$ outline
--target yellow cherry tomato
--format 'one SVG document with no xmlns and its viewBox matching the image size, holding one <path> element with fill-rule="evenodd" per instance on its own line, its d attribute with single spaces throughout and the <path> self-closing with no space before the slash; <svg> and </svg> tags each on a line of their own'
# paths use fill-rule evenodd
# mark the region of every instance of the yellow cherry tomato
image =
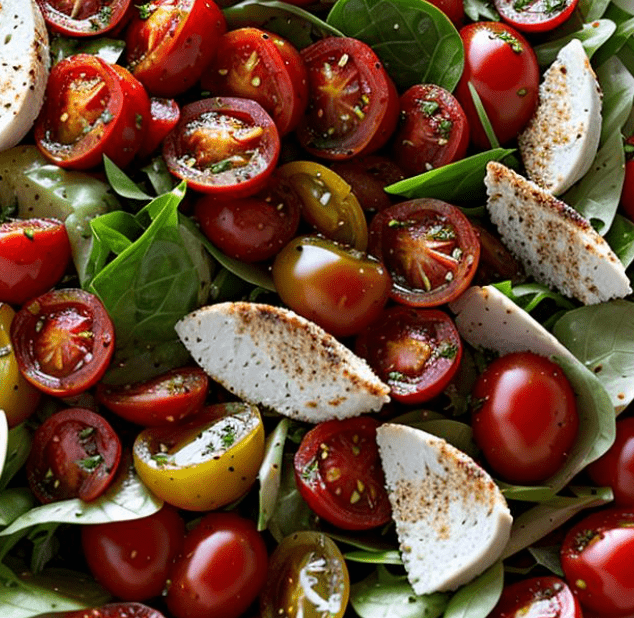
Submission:
<svg viewBox="0 0 634 618">
<path fill-rule="evenodd" d="M 217 509 L 236 500 L 249 490 L 256 478 L 264 456 L 265 435 L 261 417 L 257 407 L 241 403 L 227 403 L 208 406 L 185 422 L 164 427 L 147 428 L 138 435 L 133 446 L 134 465 L 140 478 L 155 495 L 176 507 L 194 511 L 205 511 Z"/>
<path fill-rule="evenodd" d="M 8 304 L 0 303 L 0 410 L 4 411 L 10 428 L 15 427 L 28 418 L 35 410 L 41 397 L 41 392 L 27 381 L 20 373 L 10 336 L 10 328 L 15 312 Z"/>
</svg>

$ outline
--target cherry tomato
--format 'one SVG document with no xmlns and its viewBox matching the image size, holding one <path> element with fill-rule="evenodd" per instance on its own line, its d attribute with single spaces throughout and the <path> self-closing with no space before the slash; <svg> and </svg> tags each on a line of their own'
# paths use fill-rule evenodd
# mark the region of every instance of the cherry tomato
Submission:
<svg viewBox="0 0 634 618">
<path fill-rule="evenodd" d="M 296 128 L 306 108 L 308 101 L 308 85 L 306 68 L 298 50 L 288 41 L 277 34 L 253 27 L 246 27 L 227 32 L 220 39 L 216 56 L 209 67 L 204 71 L 201 81 L 202 87 L 215 95 L 242 97 L 257 101 L 272 117 L 281 136 L 285 135 Z"/>
<path fill-rule="evenodd" d="M 213 0 L 153 0 L 144 4 L 128 25 L 126 32 L 126 57 L 130 70 L 153 96 L 172 97 L 184 92 L 197 82 L 217 51 L 219 39 L 226 30 L 226 22 L 220 9 Z"/>
<path fill-rule="evenodd" d="M 173 99 L 168 99 L 160 97 L 150 97 L 150 114 L 148 120 L 148 128 L 146 136 L 137 153 L 138 158 L 148 158 L 158 150 L 162 142 L 169 132 L 177 125 L 180 118 L 180 108 L 177 102 Z"/>
<path fill-rule="evenodd" d="M 326 37 L 301 50 L 301 54 L 308 71 L 309 101 L 306 114 L 298 126 L 297 135 L 302 146 L 313 155 L 332 160 L 347 159 L 360 154 L 370 154 L 385 144 L 395 129 L 398 119 L 398 94 L 395 86 L 378 57 L 368 45 L 354 38 L 342 37 Z"/>
<path fill-rule="evenodd" d="M 369 253 L 382 261 L 392 277 L 393 282 L 391 297 L 399 303 L 420 307 L 438 306 L 456 298 L 468 287 L 476 271 L 480 253 L 480 245 L 477 235 L 468 219 L 457 207 L 436 199 L 420 198 L 396 204 L 376 214 L 372 220 L 369 229 Z"/>
<path fill-rule="evenodd" d="M 275 286 L 283 302 L 296 312 L 314 322 L 336 337 L 343 337 L 356 334 L 377 317 L 387 302 L 391 285 L 391 280 L 385 268 L 377 261 L 355 250 L 351 250 L 325 239 L 311 236 L 300 236 L 289 243 L 275 258 L 272 273 Z"/>
<path fill-rule="evenodd" d="M 102 383 L 97 384 L 96 396 L 99 402 L 116 414 L 134 423 L 147 427 L 173 424 L 180 421 L 201 409 L 208 393 L 209 379 L 206 373 L 198 367 L 184 367 L 175 369 L 143 382 L 125 385 L 109 385 Z"/>
<path fill-rule="evenodd" d="M 406 90 L 400 97 L 400 113 L 401 121 L 392 143 L 393 156 L 400 168 L 410 175 L 416 175 L 447 164 L 464 157 L 469 143 L 469 126 L 466 115 L 457 99 L 448 91 L 438 85 L 430 84 L 417 84 Z"/>
<path fill-rule="evenodd" d="M 34 434 L 31 450 L 26 465 L 27 479 L 32 492 L 43 504 L 71 498 L 79 498 L 85 501 L 95 500 L 107 489 L 114 477 L 121 458 L 122 446 L 117 434 L 108 422 L 100 415 L 88 409 L 80 408 L 69 408 L 55 413 L 39 426 Z"/>
<path fill-rule="evenodd" d="M 138 602 L 114 602 L 97 607 L 75 610 L 38 614 L 37 618 L 138 618 L 166 618 L 163 614 L 157 610 Z"/>
<path fill-rule="evenodd" d="M 63 222 L 56 219 L 44 218 L 10 219 L 0 223 L 0 301 L 19 305 L 32 298 L 47 291 L 61 280 L 70 262 L 71 250 L 68 235 Z"/>
<path fill-rule="evenodd" d="M 632 221 L 634 221 L 634 136 L 630 136 L 625 142 L 624 147 L 626 158 L 624 181 L 621 194 L 620 205 L 622 212 Z"/>
<path fill-rule="evenodd" d="M 225 618 L 237 618 L 254 602 L 263 587 L 267 573 L 268 555 L 264 541 L 253 522 L 233 512 L 216 512 L 205 515 L 197 526 L 186 536 L 182 553 L 175 563 L 170 574 L 171 583 L 168 589 L 166 598 L 167 606 L 175 618 L 208 618 L 213 615 Z"/>
<path fill-rule="evenodd" d="M 115 343 L 114 326 L 101 301 L 94 295 L 78 288 L 70 288 L 51 291 L 26 303 L 16 315 L 11 327 L 11 337 L 20 371 L 33 385 L 48 394 L 63 397 L 70 397 L 85 391 L 100 380 L 107 368 L 114 352 Z"/>
<path fill-rule="evenodd" d="M 471 222 L 480 241 L 480 255 L 477 269 L 473 282 L 479 285 L 485 285 L 495 282 L 509 280 L 516 284 L 525 280 L 526 276 L 522 265 L 504 245 L 496 234 L 478 223 Z"/>
<path fill-rule="evenodd" d="M 523 615 L 527 618 L 583 618 L 578 601 L 565 581 L 556 576 L 545 576 L 531 578 L 519 581 L 504 587 L 502 594 L 496 606 L 488 616 L 488 618 L 516 618 Z"/>
<path fill-rule="evenodd" d="M 320 532 L 312 531 L 299 531 L 283 539 L 271 556 L 266 583 L 260 598 L 261 618 L 276 618 L 280 616 L 314 618 L 318 618 L 326 615 L 330 618 L 343 618 L 347 606 L 350 592 L 350 578 L 344 557 L 334 541 L 328 536 Z"/>
<path fill-rule="evenodd" d="M 131 0 L 83 0 L 79 2 L 72 0 L 36 0 L 49 29 L 65 36 L 76 37 L 99 36 L 111 31 L 124 23 L 130 15 Z"/>
<path fill-rule="evenodd" d="M 554 29 L 570 18 L 578 4 L 578 0 L 494 0 L 495 7 L 503 20 L 518 30 L 529 33 L 544 32 Z"/>
<path fill-rule="evenodd" d="M 190 187 L 204 193 L 226 198 L 249 197 L 264 188 L 277 163 L 280 151 L 280 138 L 273 120 L 257 102 L 247 99 L 231 97 L 215 97 L 194 102 L 183 107 L 180 121 L 173 131 L 168 134 L 163 144 L 163 154 L 170 171 L 179 178 L 187 180 Z"/>
<path fill-rule="evenodd" d="M 587 467 L 587 472 L 595 484 L 612 487 L 615 505 L 634 507 L 634 416 L 617 420 L 616 425 L 616 435 L 615 442 L 605 454 Z"/>
<path fill-rule="evenodd" d="M 612 616 L 624 617 L 634 613 L 634 571 L 632 567 L 632 559 L 634 555 L 634 511 L 624 508 L 611 508 L 594 512 L 581 520 L 568 531 L 561 546 L 560 558 L 564 576 L 582 606 L 605 617 Z"/>
<path fill-rule="evenodd" d="M 431 0 L 431 4 L 432 4 L 444 12 L 446 16 L 450 19 L 456 28 L 459 28 L 463 25 L 465 16 L 463 0 Z"/>
<path fill-rule="evenodd" d="M 152 492 L 168 503 L 180 508 L 196 511 L 205 511 L 219 508 L 236 500 L 246 493 L 256 479 L 264 454 L 264 431 L 261 417 L 256 407 L 239 403 L 227 403 L 209 406 L 191 418 L 179 423 L 168 426 L 147 428 L 137 436 L 133 447 L 134 464 L 139 476 Z"/>
<path fill-rule="evenodd" d="M 81 542 L 85 558 L 94 577 L 114 596 L 127 601 L 143 601 L 161 594 L 165 586 L 172 563 L 182 548 L 185 532 L 185 523 L 176 510 L 168 505 L 164 505 L 160 510 L 149 516 L 137 519 L 81 526 Z"/>
<path fill-rule="evenodd" d="M 299 492 L 314 512 L 325 520 L 340 528 L 352 530 L 365 530 L 386 524 L 391 519 L 391 510 L 376 442 L 376 427 L 380 424 L 375 419 L 368 417 L 357 417 L 343 420 L 333 420 L 321 423 L 305 434 L 294 457 L 294 475 Z"/>
<path fill-rule="evenodd" d="M 294 237 L 299 225 L 302 202 L 288 180 L 274 171 L 263 190 L 251 197 L 228 199 L 216 198 L 212 196 L 203 196 L 196 202 L 194 212 L 203 232 L 211 242 L 229 256 L 247 262 L 257 262 L 266 260 L 274 256 Z"/>
<path fill-rule="evenodd" d="M 412 404 L 428 401 L 442 392 L 457 371 L 462 355 L 462 342 L 453 320 L 445 312 L 435 309 L 423 309 L 401 306 L 394 306 L 385 309 L 381 316 L 359 334 L 356 341 L 356 352 L 367 361 L 380 378 L 390 386 L 392 398 L 403 403 Z"/>
<path fill-rule="evenodd" d="M 517 352 L 500 357 L 492 362 L 478 378 L 472 391 L 473 421 L 472 425 L 474 438 L 491 468 L 504 479 L 511 482 L 527 484 L 543 481 L 551 476 L 561 468 L 576 438 L 579 421 L 572 387 L 560 367 L 548 359 L 531 352 Z"/>
<path fill-rule="evenodd" d="M 454 94 L 463 107 L 469 122 L 471 143 L 482 149 L 487 149 L 491 147 L 478 116 L 468 84 L 472 84 L 479 96 L 499 142 L 504 145 L 516 137 L 532 116 L 537 104 L 540 76 L 538 62 L 532 47 L 521 34 L 511 27 L 501 22 L 477 22 L 463 27 L 460 31 L 465 50 L 465 64 L 463 73 Z"/>
</svg>

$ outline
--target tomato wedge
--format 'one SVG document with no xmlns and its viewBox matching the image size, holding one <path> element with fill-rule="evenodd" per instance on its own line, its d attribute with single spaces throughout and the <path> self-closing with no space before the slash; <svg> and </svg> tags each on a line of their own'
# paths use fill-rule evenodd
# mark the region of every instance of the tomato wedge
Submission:
<svg viewBox="0 0 634 618">
<path fill-rule="evenodd" d="M 79 2 L 70 0 L 36 0 L 48 27 L 53 31 L 69 37 L 92 37 L 105 34 L 122 25 L 131 16 L 130 11 L 132 4 L 131 0 L 83 0 Z"/>
</svg>

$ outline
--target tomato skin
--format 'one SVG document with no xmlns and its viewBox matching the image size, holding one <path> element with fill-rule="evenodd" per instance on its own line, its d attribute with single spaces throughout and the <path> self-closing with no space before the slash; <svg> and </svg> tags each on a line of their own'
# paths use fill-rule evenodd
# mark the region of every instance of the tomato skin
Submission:
<svg viewBox="0 0 634 618">
<path fill-rule="evenodd" d="M 532 0 L 518 9 L 516 0 L 493 0 L 496 9 L 504 21 L 518 30 L 529 33 L 546 32 L 558 27 L 571 17 L 578 4 L 578 0 L 568 0 L 553 10 L 552 5 L 544 0 Z"/>
<path fill-rule="evenodd" d="M 55 413 L 39 426 L 33 437 L 32 447 L 26 465 L 27 480 L 33 493 L 44 504 L 64 499 L 77 498 L 88 502 L 96 499 L 107 489 L 114 477 L 121 459 L 122 447 L 116 432 L 102 416 L 90 410 L 82 408 L 69 408 Z"/>
<path fill-rule="evenodd" d="M 597 511 L 585 517 L 568 531 L 561 546 L 560 556 L 564 577 L 578 599 L 582 607 L 603 616 L 612 616 L 625 617 L 634 613 L 634 572 L 631 567 L 634 553 L 634 511 L 626 508 L 610 508 Z"/>
<path fill-rule="evenodd" d="M 20 370 L 27 380 L 45 393 L 60 397 L 71 397 L 85 391 L 99 381 L 107 369 L 114 352 L 115 342 L 114 326 L 101 301 L 94 295 L 77 288 L 52 290 L 27 302 L 16 315 L 11 326 L 11 337 Z"/>
<path fill-rule="evenodd" d="M 463 0 L 434 0 L 430 2 L 441 10 L 449 18 L 456 28 L 460 28 L 464 23 L 465 14 L 464 9 L 464 4 Z"/>
<path fill-rule="evenodd" d="M 142 601 L 160 595 L 165 586 L 172 563 L 181 550 L 185 533 L 185 523 L 176 510 L 168 505 L 164 505 L 161 509 L 152 515 L 138 519 L 82 526 L 81 531 L 81 540 L 83 552 L 93 576 L 113 595 L 125 601 Z"/>
<path fill-rule="evenodd" d="M 471 222 L 480 242 L 480 256 L 476 273 L 473 282 L 479 285 L 485 285 L 495 282 L 509 280 L 516 284 L 525 280 L 526 276 L 522 265 L 505 246 L 496 234 L 478 223 Z"/>
<path fill-rule="evenodd" d="M 437 309 L 421 309 L 399 305 L 386 308 L 379 318 L 373 322 L 356 337 L 355 348 L 357 354 L 366 359 L 375 372 L 391 389 L 390 395 L 395 400 L 407 404 L 415 404 L 430 400 L 441 393 L 456 373 L 462 356 L 462 342 L 456 327 L 449 315 Z"/>
<path fill-rule="evenodd" d="M 148 120 L 148 127 L 145 138 L 137 153 L 137 157 L 142 159 L 150 156 L 160 149 L 160 145 L 169 132 L 177 125 L 180 118 L 180 108 L 177 102 L 173 99 L 168 99 L 160 97 L 150 97 L 150 114 Z"/>
<path fill-rule="evenodd" d="M 50 218 L 37 218 L 33 219 L 11 219 L 0 223 L 0 301 L 20 305 L 26 301 L 47 291 L 61 280 L 70 262 L 71 256 L 70 243 L 66 229 L 62 221 Z"/>
<path fill-rule="evenodd" d="M 530 119 L 537 105 L 540 76 L 538 63 L 534 51 L 528 42 L 518 31 L 501 22 L 477 22 L 463 27 L 460 31 L 465 50 L 465 67 L 454 94 L 463 107 L 469 121 L 471 143 L 481 149 L 489 149 L 490 145 L 478 116 L 468 85 L 471 81 L 479 96 L 499 142 L 503 145 L 515 138 Z"/>
<path fill-rule="evenodd" d="M 371 417 L 357 417 L 343 420 L 332 420 L 319 424 L 305 434 L 294 456 L 294 474 L 298 490 L 304 499 L 315 513 L 337 527 L 349 530 L 366 530 L 388 523 L 391 517 L 391 508 L 387 494 L 376 441 L 376 428 L 380 423 Z"/>
<path fill-rule="evenodd" d="M 472 424 L 474 439 L 491 468 L 504 479 L 511 482 L 527 484 L 543 481 L 551 476 L 561 468 L 576 438 L 579 421 L 573 389 L 560 367 L 548 359 L 531 352 L 517 352 L 500 357 L 491 363 L 478 378 L 472 391 L 473 411 Z"/>
<path fill-rule="evenodd" d="M 101 0 L 85 1 L 78 4 L 69 0 L 36 0 L 49 29 L 65 36 L 80 37 L 89 37 L 102 35 L 119 27 L 131 16 L 131 0 Z"/>
<path fill-rule="evenodd" d="M 312 236 L 300 236 L 291 241 L 275 258 L 272 273 L 277 291 L 284 303 L 301 315 L 313 321 L 337 338 L 357 334 L 378 316 L 387 302 L 391 285 L 391 279 L 385 268 L 378 262 L 362 253 L 351 250 L 325 239 Z"/>
<path fill-rule="evenodd" d="M 221 616 L 225 618 L 238 618 L 258 596 L 265 582 L 268 562 L 268 555 L 264 541 L 253 522 L 233 512 L 215 512 L 205 515 L 197 526 L 186 535 L 182 553 L 177 559 L 170 573 L 171 583 L 167 591 L 166 604 L 175 618 L 207 618 L 211 616 Z"/>
<path fill-rule="evenodd" d="M 57 612 L 50 612 L 42 614 L 38 614 L 37 618 L 86 618 L 87 615 L 91 618 L 166 618 L 163 614 L 157 610 L 141 603 L 135 602 L 113 602 L 97 607 L 92 608 Z"/>
<path fill-rule="evenodd" d="M 634 221 L 634 136 L 630 136 L 625 141 L 624 146 L 626 158 L 624 182 L 621 193 L 620 204 L 621 212 L 632 221 Z"/>
</svg>

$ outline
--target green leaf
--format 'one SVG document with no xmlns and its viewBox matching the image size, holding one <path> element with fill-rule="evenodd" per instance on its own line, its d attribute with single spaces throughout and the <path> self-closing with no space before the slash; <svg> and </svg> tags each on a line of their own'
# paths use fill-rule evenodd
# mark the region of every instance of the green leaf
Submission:
<svg viewBox="0 0 634 618">
<path fill-rule="evenodd" d="M 0 480 L 0 491 L 4 489 L 12 478 L 16 475 L 26 462 L 30 452 L 31 442 L 31 435 L 24 423 L 9 430 L 6 456 Z"/>
<path fill-rule="evenodd" d="M 381 552 L 371 551 L 350 551 L 345 553 L 344 556 L 349 561 L 368 564 L 380 564 L 403 565 L 400 552 L 399 550 L 394 549 Z"/>
<path fill-rule="evenodd" d="M 103 159 L 105 172 L 110 185 L 117 194 L 128 199 L 140 200 L 145 201 L 153 198 L 145 192 L 122 170 L 108 157 L 104 154 Z"/>
<path fill-rule="evenodd" d="M 85 53 L 98 56 L 103 60 L 111 64 L 117 63 L 121 57 L 125 49 L 125 43 L 123 40 L 100 37 L 96 39 L 69 38 L 69 37 L 56 36 L 51 39 L 50 50 L 51 56 L 54 64 L 67 57 L 81 53 Z"/>
<path fill-rule="evenodd" d="M 461 77 L 464 65 L 464 48 L 459 34 L 447 16 L 432 4 L 423 0 L 338 0 L 332 8 L 326 21 L 348 36 L 358 38 L 372 47 L 399 88 L 403 90 L 415 84 L 432 82 L 452 92 Z"/>
<path fill-rule="evenodd" d="M 596 52 L 593 58 L 593 62 L 594 66 L 599 67 L 605 62 L 617 54 L 634 33 L 634 17 L 628 13 L 611 4 L 605 14 L 605 17 L 615 22 L 617 26 L 613 35 Z"/>
<path fill-rule="evenodd" d="M 281 481 L 283 454 L 290 421 L 284 417 L 277 425 L 273 432 L 268 436 L 265 453 L 263 460 L 258 473 L 259 487 L 259 508 L 258 531 L 266 530 L 269 520 L 273 514 L 278 497 Z"/>
<path fill-rule="evenodd" d="M 491 149 L 500 149 L 500 144 L 495 132 L 479 95 L 476 89 L 473 85 L 471 81 L 468 82 L 468 87 L 473 103 L 483 128 Z"/>
<path fill-rule="evenodd" d="M 468 455 L 474 457 L 478 455 L 479 450 L 473 439 L 473 431 L 469 424 L 452 419 L 435 419 L 412 424 L 412 425 L 441 438 Z"/>
<path fill-rule="evenodd" d="M 611 3 L 611 0 L 580 0 L 578 5 L 584 22 L 590 23 L 601 18 Z"/>
<path fill-rule="evenodd" d="M 563 578 L 564 574 L 560 560 L 560 545 L 543 547 L 544 546 L 529 547 L 528 550 L 539 565 L 546 567 L 549 571 L 558 576 Z"/>
<path fill-rule="evenodd" d="M 167 193 L 173 189 L 175 184 L 174 177 L 169 171 L 165 162 L 162 156 L 158 156 L 153 159 L 146 166 L 141 169 L 147 176 L 156 194 L 159 195 Z"/>
<path fill-rule="evenodd" d="M 442 618 L 486 618 L 498 601 L 502 591 L 504 582 L 504 572 L 502 562 L 497 562 L 473 581 L 459 589 L 457 593 L 451 598 Z"/>
<path fill-rule="evenodd" d="M 28 488 L 19 487 L 13 487 L 3 491 L 0 495 L 0 526 L 7 526 L 34 507 L 38 503 L 32 493 Z"/>
<path fill-rule="evenodd" d="M 619 259 L 627 269 L 634 261 L 634 223 L 628 218 L 617 213 L 609 230 L 604 237 Z"/>
<path fill-rule="evenodd" d="M 464 0 L 464 10 L 466 15 L 473 21 L 500 21 L 500 16 L 494 6 L 493 2 L 486 0 Z"/>
<path fill-rule="evenodd" d="M 620 134 L 631 113 L 634 100 L 634 77 L 617 57 L 612 57 L 598 68 L 596 72 L 603 94 L 602 109 L 602 127 L 600 144 L 604 145 L 615 132 Z"/>
</svg>

